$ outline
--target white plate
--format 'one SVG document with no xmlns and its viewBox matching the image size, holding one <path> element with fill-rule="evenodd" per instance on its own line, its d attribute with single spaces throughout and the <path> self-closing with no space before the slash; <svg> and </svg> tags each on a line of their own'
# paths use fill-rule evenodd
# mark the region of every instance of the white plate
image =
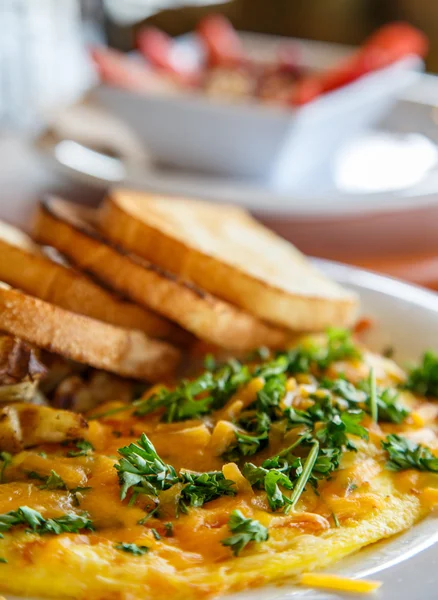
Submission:
<svg viewBox="0 0 438 600">
<path fill-rule="evenodd" d="M 388 278 L 328 261 L 316 260 L 316 264 L 329 276 L 358 293 L 361 297 L 363 314 L 375 318 L 376 326 L 369 336 L 367 343 L 373 350 L 380 351 L 390 343 L 395 349 L 395 358 L 401 363 L 418 358 L 425 349 L 431 348 L 438 351 L 438 296 L 431 292 Z M 383 582 L 382 588 L 372 596 L 373 600 L 436 600 L 438 584 L 438 518 L 432 515 L 406 532 L 388 541 L 378 543 L 334 565 L 329 571 L 347 576 L 373 578 Z M 280 587 L 271 586 L 227 597 L 230 600 L 284 600 L 292 598 L 311 600 L 331 600 L 351 598 L 356 596 L 328 593 L 285 585 Z"/>
</svg>

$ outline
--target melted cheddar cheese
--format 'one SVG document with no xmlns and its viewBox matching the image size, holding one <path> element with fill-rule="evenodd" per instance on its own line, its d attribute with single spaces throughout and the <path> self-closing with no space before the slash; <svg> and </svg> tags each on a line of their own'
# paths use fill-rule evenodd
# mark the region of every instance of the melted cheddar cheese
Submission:
<svg viewBox="0 0 438 600">
<path fill-rule="evenodd" d="M 47 519 L 86 510 L 95 530 L 53 535 L 26 532 L 24 527 L 11 528 L 0 541 L 0 556 L 8 562 L 0 564 L 0 591 L 33 596 L 95 600 L 149 600 L 204 598 L 298 576 L 302 573 L 325 567 L 362 547 L 407 529 L 438 503 L 438 479 L 435 474 L 408 469 L 395 473 L 385 468 L 387 457 L 380 443 L 387 434 L 395 432 L 427 445 L 434 453 L 438 448 L 435 404 L 402 391 L 402 402 L 413 411 L 402 424 L 376 423 L 367 415 L 363 421 L 369 432 L 369 440 L 356 440 L 357 452 L 344 451 L 340 466 L 330 477 L 319 481 L 317 491 L 309 484 L 289 514 L 270 510 L 265 491 L 251 486 L 238 465 L 222 456 L 234 435 L 236 416 L 253 402 L 264 381 L 257 376 L 243 386 L 218 410 L 202 418 L 169 423 L 162 422 L 160 412 L 140 417 L 124 411 L 89 421 L 87 439 L 95 449 L 82 456 L 67 456 L 68 447 L 62 444 L 46 444 L 18 453 L 5 469 L 0 487 L 0 514 L 26 506 L 36 509 Z M 176 510 L 176 500 L 182 487 L 177 484 L 160 493 L 159 511 L 153 512 L 150 497 L 140 495 L 132 502 L 121 500 L 119 480 L 115 465 L 120 458 L 117 450 L 134 442 L 145 432 L 161 459 L 179 471 L 220 471 L 235 484 L 235 496 L 223 496 L 183 513 Z M 230 534 L 228 527 L 229 514 L 236 509 L 269 529 L 269 540 L 259 543 L 251 543 L 237 557 L 220 542 Z M 329 367 L 334 374 L 343 373 L 352 381 L 357 381 L 369 372 L 369 365 L 376 369 L 379 384 L 393 386 L 404 376 L 392 362 L 364 353 L 361 360 L 343 361 Z M 314 380 L 304 374 L 288 380 L 283 404 L 302 408 L 308 406 Z M 277 431 L 272 427 L 268 446 L 250 458 L 257 464 L 281 450 L 293 439 L 294 431 Z M 68 489 L 45 489 L 28 474 L 37 472 L 44 479 L 53 469 L 60 476 Z M 116 546 L 122 543 L 148 547 L 148 551 L 140 556 L 120 551 Z M 116 400 L 95 410 L 104 413 L 123 406 Z M 67 490 L 86 488 L 73 493 Z"/>
</svg>

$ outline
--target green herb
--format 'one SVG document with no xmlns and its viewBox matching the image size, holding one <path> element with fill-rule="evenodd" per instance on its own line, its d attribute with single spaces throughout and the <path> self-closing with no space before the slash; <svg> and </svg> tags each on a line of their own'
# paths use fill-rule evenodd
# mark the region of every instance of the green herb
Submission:
<svg viewBox="0 0 438 600">
<path fill-rule="evenodd" d="M 148 398 L 137 400 L 130 404 L 93 415 L 89 419 L 103 418 L 122 412 L 132 410 L 136 416 L 144 416 L 162 409 L 162 421 L 170 422 L 199 418 L 223 406 L 239 388 L 247 383 L 254 377 L 265 378 L 265 385 L 257 395 L 256 409 L 265 412 L 274 412 L 285 392 L 286 375 L 308 372 L 311 366 L 323 371 L 335 361 L 358 357 L 360 353 L 354 344 L 348 331 L 339 329 L 329 329 L 327 333 L 327 345 L 307 343 L 285 353 L 280 353 L 271 361 L 269 351 L 262 349 L 252 359 L 261 359 L 267 362 L 251 368 L 247 365 L 242 365 L 237 359 L 231 359 L 220 366 L 210 354 L 205 357 L 206 372 L 191 381 L 182 381 L 174 391 L 164 387 Z"/>
<path fill-rule="evenodd" d="M 397 391 L 390 388 L 383 389 L 377 387 L 373 390 L 374 375 L 370 373 L 370 377 L 366 380 L 360 383 L 357 387 L 343 379 L 339 379 L 332 381 L 325 379 L 321 380 L 321 385 L 327 388 L 336 396 L 341 398 L 347 402 L 350 408 L 362 407 L 373 417 L 373 412 L 377 412 L 379 422 L 390 422 L 398 424 L 402 423 L 409 414 L 408 410 L 398 402 L 399 395 Z"/>
<path fill-rule="evenodd" d="M 405 388 L 420 395 L 438 398 L 438 355 L 430 350 L 423 355 L 421 364 L 416 367 L 411 369 L 409 373 L 408 378 L 405 384 Z"/>
<path fill-rule="evenodd" d="M 336 513 L 333 512 L 332 515 L 333 520 L 336 528 L 338 528 L 340 527 L 340 523 L 338 518 L 336 514 Z"/>
<path fill-rule="evenodd" d="M 257 488 L 264 488 L 270 508 L 273 512 L 279 509 L 286 509 L 291 503 L 290 498 L 283 493 L 282 489 L 291 490 L 303 471 L 302 463 L 300 458 L 293 455 L 291 451 L 307 439 L 307 433 L 299 438 L 293 445 L 287 448 L 277 455 L 265 460 L 259 468 L 251 463 L 246 463 L 243 467 L 243 474 L 248 480 L 251 485 Z"/>
<path fill-rule="evenodd" d="M 351 333 L 347 330 L 335 328 L 331 328 L 326 331 L 327 342 L 325 346 L 309 342 L 296 348 L 290 350 L 287 354 L 289 360 L 288 371 L 289 374 L 300 373 L 306 373 L 310 370 L 312 366 L 319 370 L 325 371 L 333 362 L 355 358 L 360 358 L 361 354 L 351 338 Z"/>
<path fill-rule="evenodd" d="M 153 536 L 157 541 L 161 540 L 161 537 L 157 530 L 155 528 L 151 528 L 151 532 Z"/>
<path fill-rule="evenodd" d="M 223 456 L 227 461 L 237 462 L 243 456 L 249 456 L 254 454 L 267 445 L 268 439 L 268 431 L 262 432 L 261 434 L 257 435 L 248 434 L 237 430 L 235 432 L 236 441 L 226 451 Z"/>
<path fill-rule="evenodd" d="M 180 473 L 180 481 L 186 484 L 181 491 L 179 506 L 182 511 L 186 512 L 188 506 L 193 507 L 199 507 L 215 499 L 226 495 L 231 496 L 236 494 L 236 490 L 234 487 L 234 482 L 225 478 L 222 472 L 218 471 L 213 472 L 193 473 L 185 471 Z"/>
<path fill-rule="evenodd" d="M 395 351 L 394 347 L 392 346 L 386 346 L 382 351 L 382 355 L 386 358 L 390 359 L 394 357 Z"/>
<path fill-rule="evenodd" d="M 422 471 L 438 472 L 438 457 L 434 456 L 429 448 L 418 444 L 404 437 L 394 434 L 390 434 L 382 443 L 382 447 L 388 452 L 390 460 L 386 463 L 386 468 L 395 471 L 410 469 L 414 469 Z"/>
<path fill-rule="evenodd" d="M 136 523 L 139 525 L 144 525 L 148 520 L 154 516 L 154 515 L 158 517 L 159 507 L 159 505 L 156 505 L 154 509 L 149 512 L 141 519 Z"/>
<path fill-rule="evenodd" d="M 236 492 L 233 481 L 226 479 L 221 471 L 198 473 L 183 471 L 178 475 L 173 467 L 163 462 L 156 452 L 155 448 L 145 434 L 142 434 L 141 439 L 135 444 L 122 448 L 118 452 L 123 456 L 115 466 L 118 472 L 121 489 L 121 499 L 124 499 L 131 488 L 133 493 L 130 500 L 130 504 L 134 502 L 138 494 L 145 494 L 157 498 L 161 491 L 168 489 L 177 483 L 184 483 L 179 496 L 179 508 L 185 513 L 189 507 L 198 507 L 219 497 L 226 495 L 234 495 Z M 150 514 L 141 521 L 143 522 L 149 518 Z"/>
<path fill-rule="evenodd" d="M 149 550 L 149 548 L 145 546 L 139 546 L 135 544 L 131 543 L 119 543 L 114 546 L 114 547 L 119 550 L 128 553 L 132 554 L 136 556 L 142 556 L 146 554 Z"/>
<path fill-rule="evenodd" d="M 44 482 L 42 485 L 38 486 L 40 490 L 41 489 L 57 490 L 56 489 L 62 490 L 66 490 L 67 486 L 61 477 L 52 469 L 48 476 L 44 476 L 34 471 L 27 472 L 28 477 L 32 479 L 36 479 Z"/>
<path fill-rule="evenodd" d="M 242 366 L 239 361 L 233 359 L 223 366 L 206 372 L 193 381 L 182 381 L 178 387 L 173 391 L 163 388 L 156 394 L 140 402 L 135 402 L 135 415 L 143 416 L 160 409 L 164 409 L 162 420 L 166 422 L 171 422 L 197 418 L 208 413 L 213 409 L 221 407 L 235 392 L 239 387 L 251 379 L 251 375 L 247 366 Z M 212 361 L 208 361 L 211 369 L 215 366 Z M 200 395 L 205 396 L 199 399 Z"/>
<path fill-rule="evenodd" d="M 266 361 L 270 358 L 271 354 L 271 353 L 270 349 L 264 346 L 258 348 L 253 351 L 248 355 L 247 355 L 246 359 L 248 362 L 261 361 Z"/>
<path fill-rule="evenodd" d="M 266 371 L 258 376 L 265 378 L 265 383 L 262 389 L 257 394 L 255 406 L 257 410 L 265 413 L 271 416 L 275 416 L 280 402 L 284 397 L 286 393 L 286 376 L 284 372 L 278 373 L 269 373 L 269 364 Z M 287 362 L 283 361 L 282 367 L 287 367 Z"/>
<path fill-rule="evenodd" d="M 2 557 L 0 557 L 0 563 L 3 564 L 7 564 L 8 562 L 8 560 L 6 558 Z"/>
<path fill-rule="evenodd" d="M 398 402 L 399 395 L 397 391 L 390 388 L 379 391 L 377 401 L 378 399 L 379 413 L 379 420 L 385 422 L 391 422 L 397 424 L 402 423 L 410 413 L 410 411 Z"/>
<path fill-rule="evenodd" d="M 92 489 L 92 487 L 84 487 L 78 486 L 78 487 L 71 489 L 70 492 L 71 493 L 73 494 L 86 492 Z"/>
<path fill-rule="evenodd" d="M 267 541 L 269 537 L 268 529 L 262 525 L 259 521 L 245 517 L 239 510 L 234 510 L 229 517 L 228 528 L 233 535 L 222 540 L 221 543 L 225 546 L 229 546 L 233 552 L 234 556 L 238 556 L 241 551 L 251 542 L 260 542 Z"/>
<path fill-rule="evenodd" d="M 165 530 L 165 536 L 168 537 L 173 537 L 174 535 L 174 531 L 172 522 L 167 522 L 164 524 Z"/>
<path fill-rule="evenodd" d="M 331 420 L 327 421 L 324 427 L 319 430 L 316 435 L 318 439 L 323 445 L 329 448 L 336 448 L 341 449 L 344 447 L 350 450 L 356 451 L 356 446 L 348 437 L 348 435 L 354 435 L 366 440 L 368 440 L 368 430 L 360 424 L 364 416 L 364 411 L 344 411 L 338 414 L 334 414 Z"/>
<path fill-rule="evenodd" d="M 77 450 L 68 451 L 67 456 L 70 457 L 74 457 L 85 456 L 95 449 L 92 444 L 84 439 L 74 441 Z"/>
<path fill-rule="evenodd" d="M 214 356 L 210 353 L 205 356 L 204 361 L 204 367 L 207 371 L 214 372 L 217 368 L 217 362 Z"/>
<path fill-rule="evenodd" d="M 46 520 L 39 512 L 26 506 L 22 506 L 16 511 L 11 511 L 5 514 L 0 515 L 0 532 L 8 531 L 13 527 L 21 525 L 25 525 L 29 526 L 31 531 L 40 534 L 47 534 L 76 533 L 83 529 L 94 529 L 87 513 L 78 514 L 72 513 L 68 513 L 60 517 Z"/>
<path fill-rule="evenodd" d="M 91 487 L 83 487 L 79 486 L 70 490 L 69 491 L 72 496 L 75 506 L 80 506 L 80 503 L 82 499 L 81 495 L 85 492 L 87 492 L 93 488 Z"/>
<path fill-rule="evenodd" d="M 312 470 L 315 464 L 318 457 L 319 447 L 319 442 L 314 440 L 312 447 L 306 460 L 303 466 L 302 471 L 295 484 L 290 498 L 290 502 L 288 507 L 286 508 L 286 512 L 293 508 L 300 497 L 312 473 Z"/>
<path fill-rule="evenodd" d="M 47 453 L 43 451 L 42 451 L 38 453 L 39 457 L 40 455 L 41 457 L 46 459 L 47 457 Z"/>
<path fill-rule="evenodd" d="M 0 483 L 4 482 L 4 472 L 7 467 L 11 464 L 12 460 L 12 455 L 6 451 L 2 451 L 1 453 L 0 451 L 0 461 L 2 461 L 2 463 L 0 467 Z"/>
<path fill-rule="evenodd" d="M 132 443 L 128 446 L 121 448 L 118 451 L 122 457 L 115 466 L 118 473 L 119 479 L 121 486 L 121 500 L 125 499 L 128 492 L 132 487 L 133 493 L 131 500 L 133 502 L 139 493 L 150 495 L 156 497 L 160 491 L 165 490 L 169 488 L 179 481 L 178 477 L 174 468 L 168 464 L 164 463 L 157 453 L 153 445 L 144 433 L 137 443 Z"/>
</svg>

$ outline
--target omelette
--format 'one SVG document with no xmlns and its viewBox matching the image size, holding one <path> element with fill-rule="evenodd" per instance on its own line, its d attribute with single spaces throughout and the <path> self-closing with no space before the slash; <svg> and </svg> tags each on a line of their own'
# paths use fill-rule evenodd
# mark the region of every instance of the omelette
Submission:
<svg viewBox="0 0 438 600">
<path fill-rule="evenodd" d="M 421 365 L 406 373 L 389 359 L 366 351 L 346 330 L 330 330 L 326 335 L 303 337 L 292 347 L 275 354 L 263 348 L 244 359 L 205 357 L 204 369 L 185 380 L 153 386 L 129 404 L 116 398 L 86 413 L 82 437 L 60 442 L 55 438 L 18 451 L 0 449 L 0 592 L 26 596 L 99 600 L 150 600 L 208 598 L 273 582 L 300 582 L 302 574 L 325 568 L 363 547 L 407 529 L 433 509 L 438 500 L 438 439 L 437 434 L 438 358 L 427 352 Z"/>
</svg>

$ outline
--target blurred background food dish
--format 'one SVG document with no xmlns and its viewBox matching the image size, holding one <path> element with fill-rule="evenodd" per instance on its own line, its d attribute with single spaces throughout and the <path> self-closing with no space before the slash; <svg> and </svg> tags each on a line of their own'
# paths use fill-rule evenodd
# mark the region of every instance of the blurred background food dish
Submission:
<svg viewBox="0 0 438 600">
<path fill-rule="evenodd" d="M 112 1 L 43 0 L 37 6 L 28 0 L 9 0 L 2 6 L 3 33 L 0 155 L 2 159 L 0 217 L 7 213 L 14 224 L 27 224 L 37 197 L 46 192 L 60 192 L 77 202 L 96 204 L 110 184 L 123 182 L 146 189 L 240 203 L 307 253 L 376 268 L 430 286 L 438 282 L 436 228 L 437 217 L 437 114 L 436 110 L 438 54 L 436 35 L 438 21 L 434 2 L 356 0 L 348 3 L 337 0 L 239 0 L 221 3 L 130 0 L 122 4 Z M 364 52 L 353 48 L 376 38 L 375 31 L 396 20 L 410 23 L 399 31 L 422 31 L 405 46 L 406 36 L 397 37 L 391 53 L 372 55 L 373 61 L 360 62 Z M 210 140 L 215 112 L 236 115 L 229 136 L 231 152 L 221 149 L 230 176 L 215 161 L 216 174 L 206 173 L 205 160 L 214 161 L 220 148 Z M 402 53 L 426 54 L 425 33 L 430 42 L 425 60 L 427 74 L 414 74 L 419 62 L 410 62 L 389 82 L 385 69 L 392 73 Z M 224 30 L 217 15 L 225 15 L 242 36 L 243 44 L 240 48 L 232 29 L 225 27 L 225 46 L 230 50 L 223 66 L 216 63 L 222 46 L 210 42 Z M 184 133 L 177 133 L 164 111 L 186 102 L 192 115 Z M 177 169 L 157 159 L 156 144 L 178 151 L 184 160 Z M 286 162 L 272 151 L 272 140 L 293 140 L 293 149 L 285 145 Z M 146 119 L 156 123 L 155 144 L 141 135 Z M 297 108 L 297 83 L 309 92 L 307 106 Z M 263 144 L 252 142 L 250 137 L 264 120 Z M 211 142 L 196 152 L 195 138 L 203 135 Z M 244 166 L 252 177 L 235 176 Z M 330 81 L 340 83 L 339 90 L 330 92 Z M 96 87 L 99 75 L 110 85 Z M 142 52 L 155 67 L 146 69 Z M 204 56 L 199 51 L 199 37 L 203 40 Z M 85 91 L 94 87 L 94 91 L 82 100 Z M 197 29 L 198 50 L 192 34 Z M 321 78 L 329 88 L 321 91 Z M 347 122 L 348 111 L 354 118 Z"/>
</svg>

